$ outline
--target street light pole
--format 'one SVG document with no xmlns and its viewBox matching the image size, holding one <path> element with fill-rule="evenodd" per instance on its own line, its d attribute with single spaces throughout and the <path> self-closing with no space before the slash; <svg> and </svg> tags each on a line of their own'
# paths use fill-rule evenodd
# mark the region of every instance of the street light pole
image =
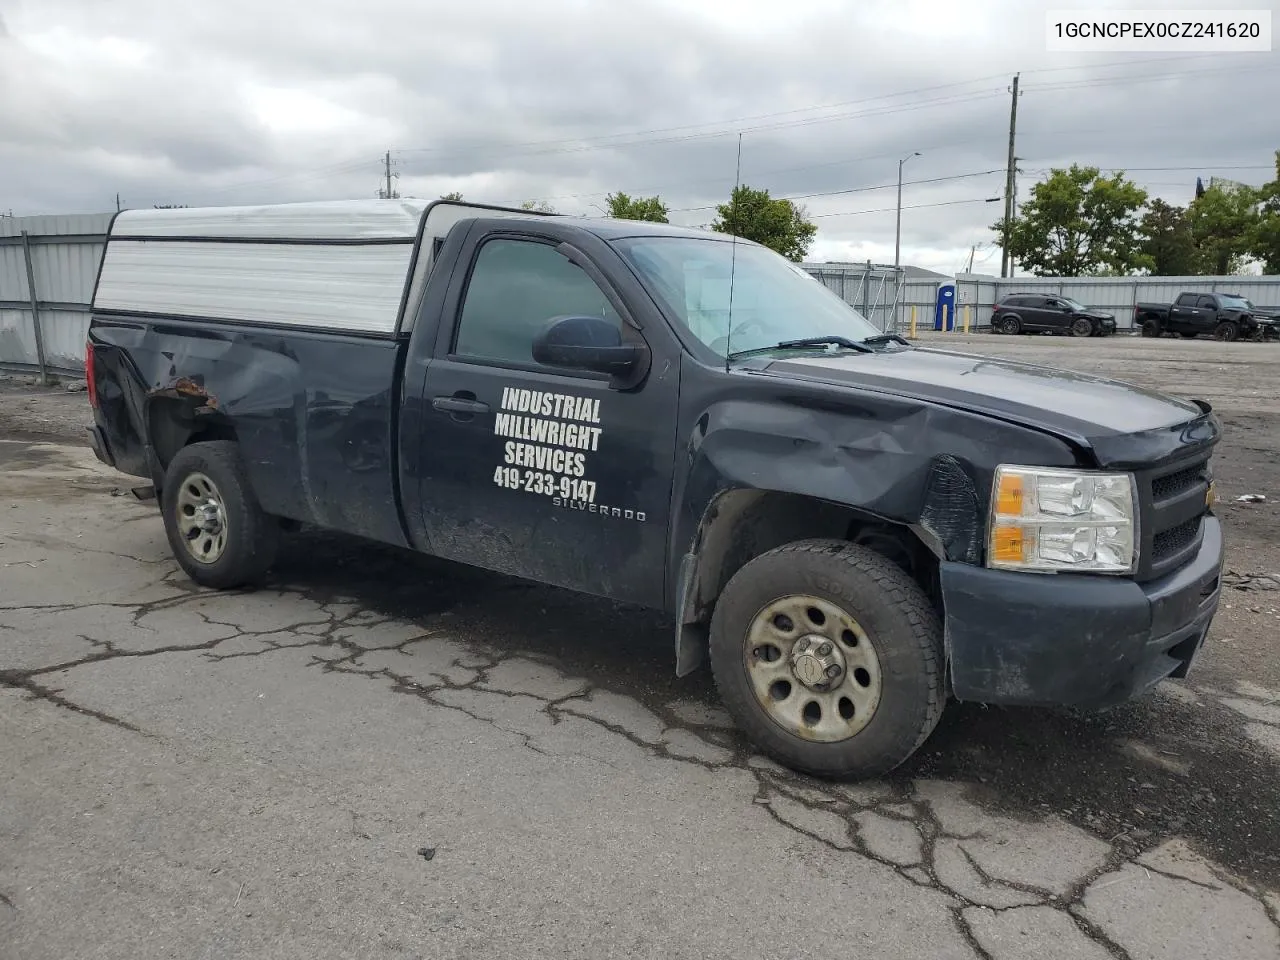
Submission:
<svg viewBox="0 0 1280 960">
<path fill-rule="evenodd" d="M 895 253 L 894 264 L 895 268 L 899 267 L 900 255 L 901 218 L 902 204 L 902 173 L 905 162 L 914 156 L 920 156 L 920 152 L 914 152 L 899 161 L 898 170 L 897 193 L 897 204 L 895 238 Z"/>
</svg>

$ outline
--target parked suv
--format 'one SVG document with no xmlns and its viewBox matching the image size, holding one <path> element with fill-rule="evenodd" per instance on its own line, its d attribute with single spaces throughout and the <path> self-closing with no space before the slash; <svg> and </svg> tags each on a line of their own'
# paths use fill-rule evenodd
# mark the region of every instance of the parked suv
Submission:
<svg viewBox="0 0 1280 960">
<path fill-rule="evenodd" d="M 1117 329 L 1114 315 L 1092 309 L 1067 296 L 1020 293 L 1002 297 L 993 308 L 991 326 L 992 332 L 1011 335 L 1027 332 L 1069 333 L 1078 337 L 1111 335 Z"/>
</svg>

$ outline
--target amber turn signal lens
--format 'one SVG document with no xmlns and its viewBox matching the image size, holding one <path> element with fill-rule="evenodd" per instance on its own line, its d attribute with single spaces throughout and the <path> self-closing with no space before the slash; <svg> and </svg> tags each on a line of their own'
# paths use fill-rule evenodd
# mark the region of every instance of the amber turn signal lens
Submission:
<svg viewBox="0 0 1280 960">
<path fill-rule="evenodd" d="M 1000 476 L 996 508 L 998 514 L 1008 516 L 1021 516 L 1023 511 L 1024 495 L 1024 479 L 1021 475 L 1006 473 Z"/>
<path fill-rule="evenodd" d="M 1002 563 L 1022 563 L 1025 559 L 1026 537 L 1026 531 L 1023 527 L 1011 525 L 1001 525 L 994 529 L 992 539 L 992 549 L 993 559 Z"/>
</svg>

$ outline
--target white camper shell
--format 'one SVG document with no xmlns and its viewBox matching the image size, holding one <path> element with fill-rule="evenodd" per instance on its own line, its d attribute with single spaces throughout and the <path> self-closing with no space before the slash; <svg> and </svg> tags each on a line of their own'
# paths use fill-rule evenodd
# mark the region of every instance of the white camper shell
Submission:
<svg viewBox="0 0 1280 960">
<path fill-rule="evenodd" d="M 471 217 L 533 218 L 551 214 L 440 200 L 397 199 L 328 201 L 253 206 L 131 210 L 117 214 L 110 229 L 92 306 L 93 311 L 272 325 L 391 337 L 409 329 L 439 245 L 456 222 Z"/>
</svg>

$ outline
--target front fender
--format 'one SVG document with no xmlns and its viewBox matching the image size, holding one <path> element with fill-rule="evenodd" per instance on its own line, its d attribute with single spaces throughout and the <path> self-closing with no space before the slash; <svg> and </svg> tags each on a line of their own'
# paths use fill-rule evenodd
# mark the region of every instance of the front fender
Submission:
<svg viewBox="0 0 1280 960">
<path fill-rule="evenodd" d="M 754 555 L 785 542 L 815 536 L 846 536 L 852 519 L 910 527 L 940 559 L 980 563 L 988 497 L 995 466 L 1002 461 L 1070 466 L 1076 462 L 1073 451 L 1061 440 L 1025 427 L 914 399 L 805 385 L 803 396 L 789 383 L 791 395 L 761 399 L 725 399 L 703 408 L 679 451 L 687 466 L 673 513 L 668 592 L 677 623 L 677 672 L 689 672 L 700 658 L 698 625 L 706 625 L 733 553 Z M 767 512 L 769 529 L 732 534 L 728 531 L 751 525 L 751 509 L 772 497 L 784 497 L 802 509 Z"/>
</svg>

